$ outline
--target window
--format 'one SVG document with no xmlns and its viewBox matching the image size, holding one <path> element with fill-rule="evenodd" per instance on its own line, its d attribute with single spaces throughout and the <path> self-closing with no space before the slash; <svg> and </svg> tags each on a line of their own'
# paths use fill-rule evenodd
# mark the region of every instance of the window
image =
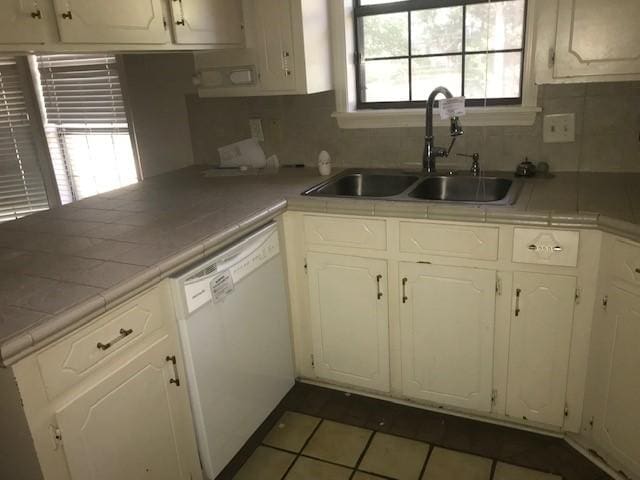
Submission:
<svg viewBox="0 0 640 480">
<path fill-rule="evenodd" d="M 449 88 L 454 95 L 465 95 L 468 105 L 518 105 L 522 103 L 522 80 L 523 76 L 526 0 L 404 0 L 355 0 L 355 7 L 357 108 L 406 108 L 422 106 L 429 93 L 439 85 Z"/>
<path fill-rule="evenodd" d="M 23 88 L 24 82 L 16 58 L 12 57 L 0 56 L 0 222 L 16 219 L 33 212 L 47 209 L 49 206 L 42 176 L 39 166 L 36 146 L 34 142 L 34 132 L 27 103 L 27 96 Z"/>
<path fill-rule="evenodd" d="M 93 55 L 59 54 L 37 56 L 35 60 L 40 91 L 41 108 L 43 112 L 44 125 L 55 177 L 63 204 L 138 182 L 138 176 L 116 59 L 113 55 Z"/>
</svg>

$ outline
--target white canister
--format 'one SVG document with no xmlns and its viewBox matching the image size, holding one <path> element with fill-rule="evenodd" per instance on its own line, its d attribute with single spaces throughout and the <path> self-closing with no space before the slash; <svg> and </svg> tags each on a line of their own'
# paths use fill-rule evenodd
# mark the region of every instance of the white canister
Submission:
<svg viewBox="0 0 640 480">
<path fill-rule="evenodd" d="M 331 171 L 331 158 L 328 152 L 323 150 L 319 153 L 318 158 L 318 167 L 320 175 L 325 176 L 330 175 Z"/>
</svg>

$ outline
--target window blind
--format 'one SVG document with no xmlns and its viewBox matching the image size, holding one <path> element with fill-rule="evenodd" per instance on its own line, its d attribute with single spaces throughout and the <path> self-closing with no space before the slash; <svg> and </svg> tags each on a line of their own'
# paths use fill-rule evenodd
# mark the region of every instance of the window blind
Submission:
<svg viewBox="0 0 640 480">
<path fill-rule="evenodd" d="M 0 222 L 17 219 L 27 214 L 49 208 L 44 184 L 37 157 L 37 151 L 34 143 L 33 130 L 28 111 L 23 85 L 23 80 L 18 69 L 15 57 L 0 56 Z"/>
<path fill-rule="evenodd" d="M 38 69 L 41 100 L 44 113 L 45 129 L 62 203 L 66 203 L 137 182 L 137 171 L 130 139 L 129 128 L 116 60 L 113 55 L 56 54 L 52 55 L 41 55 L 36 58 Z"/>
</svg>

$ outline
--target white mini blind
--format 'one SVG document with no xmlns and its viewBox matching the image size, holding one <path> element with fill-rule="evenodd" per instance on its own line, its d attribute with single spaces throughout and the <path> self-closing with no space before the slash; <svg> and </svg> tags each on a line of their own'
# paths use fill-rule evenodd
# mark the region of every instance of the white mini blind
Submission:
<svg viewBox="0 0 640 480">
<path fill-rule="evenodd" d="M 62 203 L 66 203 L 134 183 L 138 180 L 117 63 L 113 55 L 56 54 L 37 56 L 37 61 L 45 123 L 45 129 Z"/>
<path fill-rule="evenodd" d="M 33 131 L 23 87 L 23 80 L 18 70 L 15 57 L 0 56 L 0 222 L 16 219 L 33 212 L 48 209 L 49 205 L 35 147 Z"/>
</svg>

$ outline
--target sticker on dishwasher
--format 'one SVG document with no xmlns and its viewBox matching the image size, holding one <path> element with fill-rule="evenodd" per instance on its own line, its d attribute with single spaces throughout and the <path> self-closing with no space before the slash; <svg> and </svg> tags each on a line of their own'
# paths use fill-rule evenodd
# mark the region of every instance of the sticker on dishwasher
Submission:
<svg viewBox="0 0 640 480">
<path fill-rule="evenodd" d="M 224 300 L 228 295 L 232 293 L 234 289 L 234 285 L 232 276 L 230 271 L 226 270 L 226 271 L 221 272 L 214 276 L 211 281 L 210 284 L 213 302 L 218 303 Z"/>
</svg>

